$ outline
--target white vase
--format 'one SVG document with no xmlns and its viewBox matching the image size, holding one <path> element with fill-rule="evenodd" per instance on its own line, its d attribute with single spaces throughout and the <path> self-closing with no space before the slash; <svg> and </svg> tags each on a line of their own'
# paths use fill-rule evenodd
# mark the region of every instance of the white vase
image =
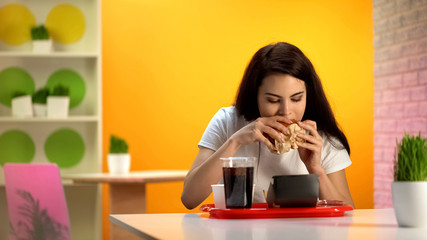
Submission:
<svg viewBox="0 0 427 240">
<path fill-rule="evenodd" d="M 47 110 L 47 106 L 46 104 L 34 103 L 33 102 L 33 106 L 34 116 L 39 117 L 46 117 Z"/>
<path fill-rule="evenodd" d="M 392 182 L 392 193 L 393 205 L 396 217 L 398 224 L 402 227 L 406 227 L 427 228 L 427 182 L 423 182 Z"/>
<path fill-rule="evenodd" d="M 52 40 L 50 39 L 48 40 L 34 40 L 32 41 L 33 47 L 33 52 L 38 53 L 48 53 L 52 51 L 53 50 L 52 45 L 53 47 Z"/>
<path fill-rule="evenodd" d="M 108 154 L 107 159 L 108 157 L 108 165 L 109 171 L 111 174 L 120 175 L 124 175 L 129 173 L 130 169 L 130 163 L 131 157 L 130 159 L 130 154 Z"/>
<path fill-rule="evenodd" d="M 31 96 L 20 96 L 22 97 L 17 97 L 12 99 L 12 116 L 19 117 L 31 117 L 33 116 L 32 101 Z"/>
<path fill-rule="evenodd" d="M 70 101 L 69 97 L 65 96 L 48 96 L 47 101 L 47 117 L 52 118 L 66 118 L 68 117 L 69 107 L 69 101 Z"/>
</svg>

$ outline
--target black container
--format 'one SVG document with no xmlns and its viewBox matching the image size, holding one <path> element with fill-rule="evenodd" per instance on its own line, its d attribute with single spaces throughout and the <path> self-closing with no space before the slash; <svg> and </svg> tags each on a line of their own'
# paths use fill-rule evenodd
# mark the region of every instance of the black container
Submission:
<svg viewBox="0 0 427 240">
<path fill-rule="evenodd" d="M 280 206 L 281 208 L 302 207 L 315 207 L 316 205 L 319 193 L 319 182 L 317 174 L 307 174 L 303 175 L 287 175 L 273 176 L 268 190 L 267 201 L 269 208 Z"/>
</svg>

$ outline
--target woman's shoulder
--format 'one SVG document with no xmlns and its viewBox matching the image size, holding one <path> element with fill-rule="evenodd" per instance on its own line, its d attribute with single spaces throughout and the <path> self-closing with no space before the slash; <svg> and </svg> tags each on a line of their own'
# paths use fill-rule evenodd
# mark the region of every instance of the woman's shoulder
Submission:
<svg viewBox="0 0 427 240">
<path fill-rule="evenodd" d="M 223 107 L 219 109 L 211 121 L 212 124 L 215 125 L 221 126 L 223 129 L 227 129 L 227 132 L 232 133 L 249 123 L 245 121 L 244 117 L 239 114 L 237 110 L 234 106 L 229 106 L 231 107 Z"/>
<path fill-rule="evenodd" d="M 218 110 L 218 113 L 221 113 L 225 115 L 232 116 L 236 116 L 238 115 L 235 106 L 229 106 L 227 107 L 223 107 Z"/>
<path fill-rule="evenodd" d="M 225 119 L 233 121 L 233 122 L 238 120 L 241 118 L 242 118 L 238 113 L 236 108 L 234 107 L 236 106 L 231 106 L 227 107 L 224 107 L 220 108 L 216 114 L 215 113 L 215 118 Z"/>
</svg>

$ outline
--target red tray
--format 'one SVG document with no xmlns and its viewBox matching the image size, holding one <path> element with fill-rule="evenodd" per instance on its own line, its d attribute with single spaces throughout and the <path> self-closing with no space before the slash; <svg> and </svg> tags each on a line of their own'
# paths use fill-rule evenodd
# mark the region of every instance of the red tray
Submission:
<svg viewBox="0 0 427 240">
<path fill-rule="evenodd" d="M 252 208 L 244 209 L 221 209 L 215 208 L 214 204 L 210 204 L 202 205 L 200 208 L 201 211 L 210 213 L 210 218 L 223 219 L 251 219 L 274 218 L 298 218 L 321 217 L 339 217 L 344 216 L 346 211 L 352 211 L 353 207 L 349 205 L 325 205 L 307 208 L 268 208 L 267 203 L 253 203 Z"/>
</svg>

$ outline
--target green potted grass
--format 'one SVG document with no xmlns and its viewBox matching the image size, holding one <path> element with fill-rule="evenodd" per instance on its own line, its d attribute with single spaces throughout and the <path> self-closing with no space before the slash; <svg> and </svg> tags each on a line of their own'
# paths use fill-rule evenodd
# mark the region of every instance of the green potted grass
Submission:
<svg viewBox="0 0 427 240">
<path fill-rule="evenodd" d="M 52 41 L 50 38 L 48 30 L 42 23 L 41 25 L 37 26 L 33 26 L 31 29 L 31 35 L 33 47 L 33 52 L 44 53 L 51 52 L 52 50 Z"/>
<path fill-rule="evenodd" d="M 25 92 L 21 91 L 17 91 L 12 94 L 12 103 L 11 101 L 12 107 L 12 116 L 17 117 L 31 117 L 33 116 L 32 105 L 31 95 Z"/>
<path fill-rule="evenodd" d="M 66 118 L 68 117 L 69 107 L 70 98 L 69 87 L 65 86 L 61 84 L 58 84 L 51 90 L 48 97 L 47 98 L 47 116 L 50 118 Z"/>
<path fill-rule="evenodd" d="M 47 98 L 49 95 L 49 89 L 45 87 L 43 87 L 39 89 L 32 95 L 33 110 L 36 117 L 44 117 L 46 116 L 47 108 Z"/>
<path fill-rule="evenodd" d="M 112 174 L 125 174 L 129 173 L 130 167 L 130 155 L 128 152 L 128 145 L 126 141 L 125 140 L 114 135 L 110 135 L 110 145 L 108 157 L 108 164 L 109 172 Z"/>
<path fill-rule="evenodd" d="M 405 134 L 401 141 L 397 143 L 394 167 L 394 182 L 392 182 L 392 191 L 393 205 L 395 213 L 399 226 L 406 227 L 427 227 L 427 142 L 427 138 L 423 138 L 420 132 L 418 136 L 412 136 Z"/>
</svg>

